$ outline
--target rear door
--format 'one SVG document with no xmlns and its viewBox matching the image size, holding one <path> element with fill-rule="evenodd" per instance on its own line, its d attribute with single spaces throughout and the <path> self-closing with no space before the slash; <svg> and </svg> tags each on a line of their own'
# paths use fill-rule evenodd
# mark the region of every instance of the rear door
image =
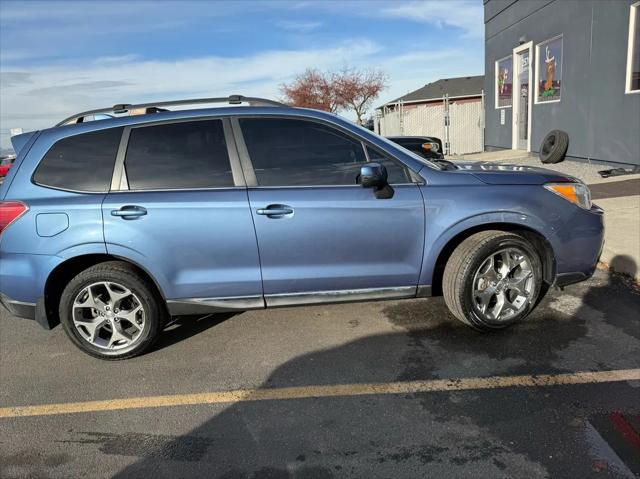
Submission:
<svg viewBox="0 0 640 479">
<path fill-rule="evenodd" d="M 103 204 L 104 232 L 108 253 L 130 258 L 149 271 L 159 283 L 176 314 L 191 311 L 175 309 L 189 304 L 227 309 L 241 308 L 246 309 L 263 306 L 261 278 L 256 239 L 245 186 L 228 120 L 219 118 L 179 121 L 141 125 L 125 129 L 117 160 L 112 187 Z"/>
<path fill-rule="evenodd" d="M 421 265 L 424 237 L 424 207 L 421 193 L 404 166 L 364 145 L 360 140 L 329 124 L 305 119 L 255 117 L 234 119 L 234 127 L 241 154 L 252 167 L 245 174 L 249 183 L 248 193 L 259 245 L 266 305 L 278 305 L 340 300 L 411 296 L 415 294 Z M 377 199 L 372 189 L 362 187 L 357 182 L 360 166 L 371 159 L 386 165 L 395 193 L 392 199 Z"/>
</svg>

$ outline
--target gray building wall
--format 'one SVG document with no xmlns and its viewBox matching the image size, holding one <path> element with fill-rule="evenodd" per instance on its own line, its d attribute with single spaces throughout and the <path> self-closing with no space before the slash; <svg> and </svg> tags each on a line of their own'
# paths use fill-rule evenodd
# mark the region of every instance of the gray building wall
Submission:
<svg viewBox="0 0 640 479">
<path fill-rule="evenodd" d="M 533 42 L 531 63 L 532 79 L 531 150 L 537 153 L 545 135 L 552 129 L 566 130 L 570 140 L 568 156 L 583 159 L 640 165 L 640 94 L 625 94 L 625 82 L 630 6 L 637 0 L 485 0 L 485 84 L 486 102 L 485 125 L 485 145 L 487 150 L 512 147 L 512 108 L 505 109 L 505 125 L 500 125 L 500 109 L 495 109 L 495 61 L 510 55 L 521 39 Z M 535 105 L 536 60 L 536 44 L 563 34 L 562 77 L 561 102 Z"/>
</svg>

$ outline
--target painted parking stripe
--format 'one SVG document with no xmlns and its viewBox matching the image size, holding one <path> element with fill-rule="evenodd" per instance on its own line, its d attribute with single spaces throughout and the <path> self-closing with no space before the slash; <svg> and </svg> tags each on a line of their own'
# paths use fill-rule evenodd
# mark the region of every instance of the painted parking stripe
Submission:
<svg viewBox="0 0 640 479">
<path fill-rule="evenodd" d="M 9 418 L 109 411 L 142 408 L 154 408 L 174 406 L 234 403 L 256 401 L 359 396 L 368 395 L 411 394 L 450 391 L 477 390 L 517 387 L 541 387 L 640 380 L 640 369 L 633 369 L 591 372 L 579 372 L 550 375 L 546 374 L 536 375 L 502 376 L 381 383 L 364 383 L 329 385 L 314 385 L 295 387 L 260 389 L 247 389 L 187 394 L 112 399 L 93 401 L 6 407 L 0 408 L 0 418 Z"/>
</svg>

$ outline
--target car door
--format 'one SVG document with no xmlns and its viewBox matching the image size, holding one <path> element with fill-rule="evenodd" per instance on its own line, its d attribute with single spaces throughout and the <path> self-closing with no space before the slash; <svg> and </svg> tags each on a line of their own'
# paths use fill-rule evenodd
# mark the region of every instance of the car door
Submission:
<svg viewBox="0 0 640 479">
<path fill-rule="evenodd" d="M 233 119 L 234 131 L 247 178 L 249 200 L 259 245 L 265 299 L 268 306 L 387 297 L 415 296 L 421 264 L 425 231 L 423 199 L 419 189 L 404 166 L 382 155 L 335 125 L 307 119 L 279 117 L 246 117 Z M 378 199 L 372 189 L 363 187 L 357 183 L 360 167 L 368 161 L 370 155 L 386 165 L 395 192 L 391 199 Z"/>
<path fill-rule="evenodd" d="M 193 307 L 227 309 L 263 307 L 262 288 L 256 239 L 245 186 L 228 120 L 217 118 L 145 124 L 126 128 L 118 155 L 112 187 L 103 204 L 104 232 L 108 253 L 131 259 L 150 272 L 164 291 L 174 314 L 197 312 Z"/>
</svg>

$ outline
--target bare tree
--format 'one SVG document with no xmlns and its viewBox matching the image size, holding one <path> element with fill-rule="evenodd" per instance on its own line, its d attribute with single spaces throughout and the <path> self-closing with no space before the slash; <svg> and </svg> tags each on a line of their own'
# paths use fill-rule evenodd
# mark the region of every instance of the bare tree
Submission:
<svg viewBox="0 0 640 479">
<path fill-rule="evenodd" d="M 303 74 L 299 75 L 289 84 L 281 84 L 280 89 L 286 103 L 294 106 L 317 109 L 336 113 L 343 105 L 338 97 L 338 93 L 333 83 L 332 75 L 323 73 L 315 69 L 307 69 Z"/>
<path fill-rule="evenodd" d="M 387 77 L 385 73 L 379 70 L 358 70 L 351 68 L 345 68 L 339 71 L 323 73 L 316 69 L 307 69 L 303 74 L 299 75 L 289 84 L 282 84 L 280 88 L 286 103 L 295 106 L 318 109 L 335 113 L 341 110 L 353 110 L 356 115 L 358 124 L 363 125 L 366 114 L 372 103 L 387 86 Z"/>
<path fill-rule="evenodd" d="M 366 114 L 373 102 L 387 86 L 387 76 L 382 70 L 359 70 L 346 68 L 338 72 L 333 74 L 331 82 L 337 93 L 338 101 L 344 108 L 353 110 L 356 115 L 358 124 L 362 125 Z"/>
</svg>

